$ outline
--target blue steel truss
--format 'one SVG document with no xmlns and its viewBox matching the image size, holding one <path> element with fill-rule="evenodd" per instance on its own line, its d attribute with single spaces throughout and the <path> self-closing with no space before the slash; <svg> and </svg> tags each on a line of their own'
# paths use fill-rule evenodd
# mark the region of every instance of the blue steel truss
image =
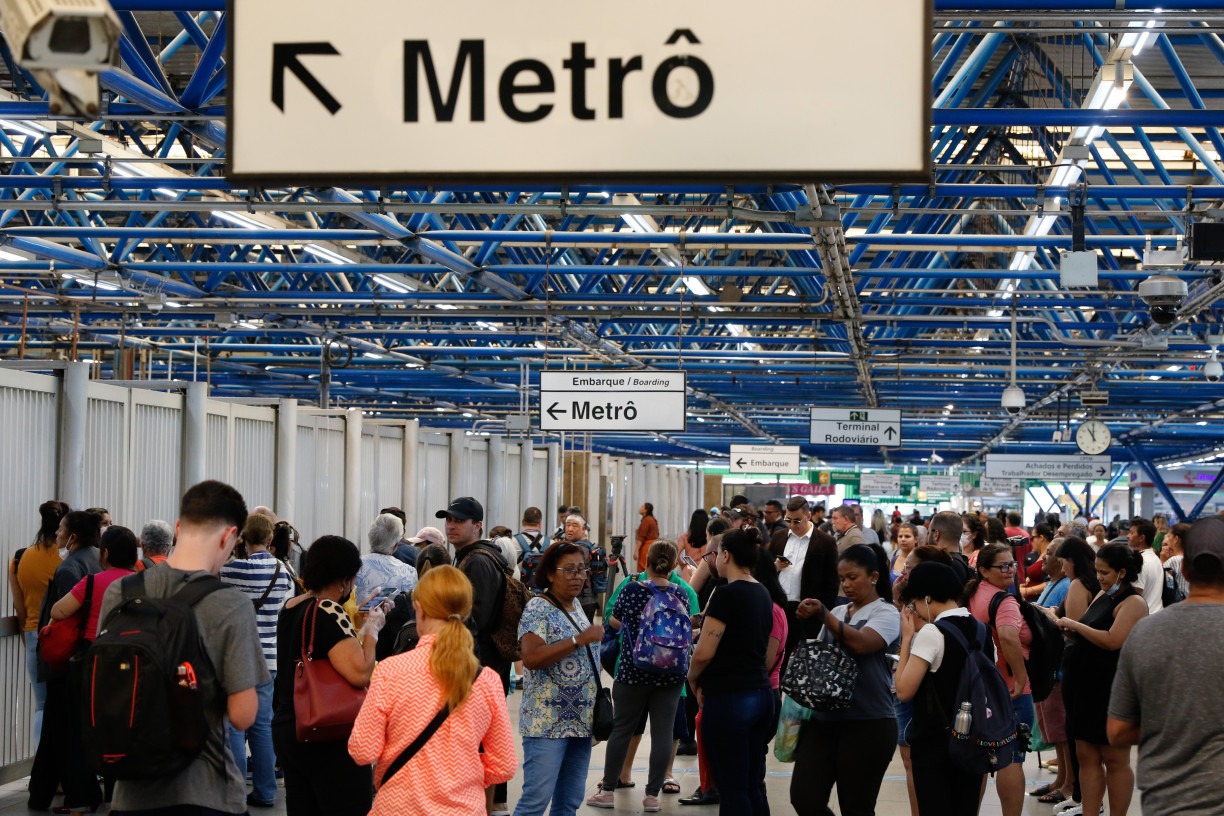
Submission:
<svg viewBox="0 0 1224 816">
<path fill-rule="evenodd" d="M 1053 432 L 1093 413 L 1128 443 L 1112 455 L 1144 465 L 1221 450 L 1224 388 L 1203 378 L 1210 334 L 1224 333 L 1224 268 L 1183 260 L 1161 270 L 1186 281 L 1190 296 L 1172 324 L 1156 325 L 1137 293 L 1147 252 L 1182 248 L 1192 223 L 1224 217 L 1224 85 L 1223 0 L 1116 5 L 1112 0 L 937 0 L 932 36 L 931 183 L 825 185 L 815 178 L 778 186 L 673 184 L 554 188 L 532 185 L 354 188 L 235 188 L 224 179 L 226 10 L 215 0 L 119 0 L 122 67 L 104 72 L 105 114 L 95 122 L 55 120 L 34 78 L 0 50 L 0 360 L 88 358 L 101 378 L 207 378 L 216 396 L 257 399 L 290 397 L 459 428 L 536 410 L 541 369 L 613 367 L 688 371 L 688 429 L 668 434 L 595 434 L 578 438 L 579 446 L 667 459 L 719 459 L 733 442 L 799 443 L 813 459 L 834 464 L 978 463 L 986 451 L 1044 455 L 1075 452 Z M 904 446 L 894 449 L 816 447 L 807 443 L 809 406 L 899 407 L 904 415 Z M 1098 252 L 1099 280 L 1093 287 L 1065 287 L 1059 263 L 1075 247 L 1074 214 L 1083 212 L 1083 248 Z M 1120 60 L 1134 67 L 1124 98 L 1103 102 L 1099 85 Z M 1000 408 L 1000 395 L 1013 378 L 1028 396 L 1026 409 L 1013 417 Z M 1109 392 L 1109 405 L 1084 409 L 1077 395 L 1092 388 Z"/>
</svg>

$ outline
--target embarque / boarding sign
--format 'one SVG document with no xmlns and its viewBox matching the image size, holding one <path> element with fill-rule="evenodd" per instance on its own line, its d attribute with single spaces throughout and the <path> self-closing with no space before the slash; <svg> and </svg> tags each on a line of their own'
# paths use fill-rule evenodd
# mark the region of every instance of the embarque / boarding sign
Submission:
<svg viewBox="0 0 1224 816">
<path fill-rule="evenodd" d="M 229 8 L 227 175 L 237 180 L 317 181 L 550 179 L 561 180 L 679 180 L 711 177 L 724 182 L 853 178 L 924 179 L 929 175 L 931 2 L 886 0 L 776 0 L 754 6 L 752 31 L 745 31 L 743 6 L 730 0 L 619 0 L 615 3 L 468 1 L 457 14 L 453 5 L 409 0 L 373 0 L 341 5 L 331 0 L 234 0 Z M 762 64 L 776 77 L 818 77 L 805 87 L 803 104 L 795 104 L 782 85 L 762 83 Z M 836 82 L 828 71 L 838 65 L 854 65 L 854 82 Z M 853 138 L 829 122 L 832 109 L 854 122 Z M 863 42 L 887 59 L 862 59 Z M 819 31 L 819 59 L 813 63 L 812 34 Z M 710 139 L 710 133 L 734 133 L 734 139 Z"/>
<path fill-rule="evenodd" d="M 540 430 L 575 431 L 681 431 L 686 430 L 686 374 L 682 372 L 666 372 L 603 370 L 540 372 Z"/>
<path fill-rule="evenodd" d="M 731 444 L 729 472 L 782 475 L 798 475 L 801 469 L 801 454 L 799 446 L 741 445 Z"/>
<path fill-rule="evenodd" d="M 901 411 L 866 407 L 849 409 L 835 408 L 811 408 L 810 443 L 841 446 L 854 445 L 900 447 L 902 443 Z"/>
</svg>

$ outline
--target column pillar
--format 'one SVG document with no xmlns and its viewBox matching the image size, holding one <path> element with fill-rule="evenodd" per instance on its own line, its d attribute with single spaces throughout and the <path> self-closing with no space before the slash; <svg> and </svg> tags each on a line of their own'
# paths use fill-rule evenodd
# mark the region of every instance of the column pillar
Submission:
<svg viewBox="0 0 1224 816">
<path fill-rule="evenodd" d="M 419 494 L 420 490 L 419 467 L 420 462 L 419 439 L 420 422 L 415 419 L 405 420 L 402 454 L 402 495 L 401 506 L 407 518 L 407 527 L 412 529 L 405 534 L 411 536 L 424 525 L 421 518 L 422 510 Z"/>
<path fill-rule="evenodd" d="M 281 399 L 278 404 L 277 419 L 275 502 L 274 509 L 279 519 L 296 519 L 296 471 L 298 428 L 298 401 L 294 399 Z"/>
<path fill-rule="evenodd" d="M 206 382 L 197 382 L 188 383 L 184 397 L 182 451 L 180 478 L 180 495 L 192 486 L 204 480 L 207 466 L 207 404 L 208 386 Z"/>
<path fill-rule="evenodd" d="M 348 409 L 345 413 L 344 509 L 344 523 L 345 537 L 356 543 L 362 552 L 368 552 L 368 543 L 363 535 L 360 514 L 361 482 L 361 453 L 362 413 L 360 409 Z"/>
<path fill-rule="evenodd" d="M 505 441 L 502 436 L 488 436 L 488 461 L 487 472 L 488 494 L 486 500 L 486 529 L 496 525 L 505 525 L 514 530 L 517 526 L 517 519 L 512 518 L 513 512 L 507 513 L 505 498 Z"/>
<path fill-rule="evenodd" d="M 84 463 L 88 400 L 87 396 L 89 363 L 71 362 L 66 365 L 61 383 L 59 449 L 58 498 L 74 508 L 82 508 L 84 504 Z"/>
</svg>

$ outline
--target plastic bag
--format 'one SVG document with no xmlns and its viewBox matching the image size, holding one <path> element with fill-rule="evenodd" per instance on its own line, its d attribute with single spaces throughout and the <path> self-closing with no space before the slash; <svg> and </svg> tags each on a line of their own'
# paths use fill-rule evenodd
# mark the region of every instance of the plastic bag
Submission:
<svg viewBox="0 0 1224 816">
<path fill-rule="evenodd" d="M 784 695 L 782 701 L 778 727 L 774 743 L 774 755 L 777 760 L 788 763 L 793 762 L 802 723 L 810 718 L 813 712 L 796 702 L 788 695 Z"/>
</svg>

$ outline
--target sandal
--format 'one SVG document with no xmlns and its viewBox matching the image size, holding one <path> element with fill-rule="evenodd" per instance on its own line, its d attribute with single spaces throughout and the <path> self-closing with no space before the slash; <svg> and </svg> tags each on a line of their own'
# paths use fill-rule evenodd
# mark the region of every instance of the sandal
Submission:
<svg viewBox="0 0 1224 816">
<path fill-rule="evenodd" d="M 1049 783 L 1033 789 L 1033 790 L 1028 791 L 1028 795 L 1036 797 L 1041 797 L 1046 795 L 1055 790 L 1055 786 L 1051 783 Z"/>
<path fill-rule="evenodd" d="M 1054 790 L 1046 794 L 1038 797 L 1037 801 L 1048 804 L 1058 804 L 1066 800 L 1067 796 L 1060 790 Z"/>
<path fill-rule="evenodd" d="M 663 781 L 662 793 L 667 794 L 679 794 L 681 790 L 680 784 L 672 777 L 668 777 Z"/>
</svg>

